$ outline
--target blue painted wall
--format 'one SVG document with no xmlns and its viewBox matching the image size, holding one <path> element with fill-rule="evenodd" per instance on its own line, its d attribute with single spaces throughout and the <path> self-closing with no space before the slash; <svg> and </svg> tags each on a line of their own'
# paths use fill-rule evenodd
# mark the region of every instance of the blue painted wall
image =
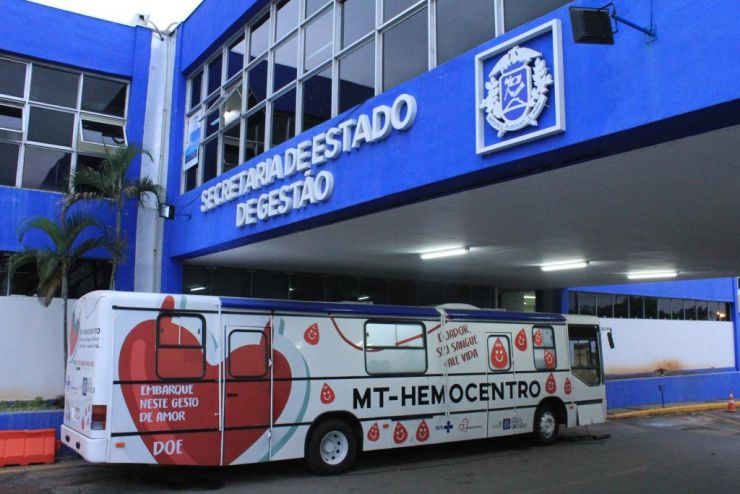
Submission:
<svg viewBox="0 0 740 494">
<path fill-rule="evenodd" d="M 740 88 L 730 84 L 714 84 L 698 92 L 695 87 L 697 73 L 715 73 L 719 59 L 726 61 L 722 68 L 724 80 L 740 79 L 740 64 L 732 64 L 738 45 L 734 23 L 717 21 L 720 13 L 735 8 L 733 0 L 724 0 L 707 5 L 688 0 L 669 2 L 655 2 L 654 18 L 660 34 L 658 40 L 647 44 L 644 34 L 625 28 L 619 30 L 614 46 L 576 45 L 572 42 L 567 7 L 522 27 L 380 95 L 357 108 L 279 146 L 267 155 L 286 149 L 351 116 L 370 111 L 375 105 L 391 103 L 399 93 L 408 92 L 417 98 L 419 109 L 415 125 L 404 133 L 396 132 L 380 143 L 365 146 L 321 167 L 334 173 L 335 189 L 330 201 L 239 230 L 235 226 L 236 200 L 205 214 L 199 212 L 201 190 L 217 182 L 218 178 L 189 193 L 169 195 L 181 214 L 166 228 L 167 257 L 163 278 L 163 290 L 181 290 L 179 261 L 201 255 L 419 200 L 429 196 L 501 180 L 656 143 L 740 122 Z M 482 157 L 475 155 L 474 54 L 554 17 L 562 20 L 567 129 L 565 133 Z M 185 79 L 180 76 L 175 88 L 172 126 L 169 189 L 174 192 L 179 188 L 184 119 Z M 632 0 L 619 2 L 619 14 L 636 22 L 648 23 L 651 2 Z M 186 26 L 178 48 L 178 77 L 198 58 Z M 206 23 L 208 33 L 218 37 L 220 29 L 228 30 L 224 17 L 240 18 L 248 2 L 228 2 L 235 11 L 221 10 L 218 23 Z M 203 15 L 220 2 L 207 0 L 198 15 Z M 222 179 L 260 161 L 259 157 L 221 177 Z M 712 32 L 711 48 L 699 41 Z M 212 46 L 199 36 L 196 47 Z"/>
<path fill-rule="evenodd" d="M 131 143 L 142 143 L 148 83 L 151 46 L 151 31 L 145 28 L 127 26 L 72 13 L 22 0 L 3 0 L 0 12 L 0 23 L 3 27 L 0 43 L 0 52 L 28 59 L 69 66 L 76 69 L 101 73 L 127 79 L 131 82 L 128 106 L 127 136 Z M 0 186 L 0 202 L 5 208 L 5 214 L 0 217 L 0 249 L 6 251 L 20 251 L 16 231 L 21 220 L 34 215 L 56 217 L 61 194 Z M 126 262 L 118 273 L 117 288 L 131 290 L 134 284 L 133 262 L 135 253 L 135 232 L 137 208 L 133 205 L 126 210 L 123 223 L 129 241 L 125 254 Z M 140 173 L 140 159 L 132 165 L 131 176 L 138 177 Z M 100 216 L 110 223 L 112 216 L 103 207 Z M 32 239 L 31 245 L 39 246 L 39 242 Z"/>
</svg>

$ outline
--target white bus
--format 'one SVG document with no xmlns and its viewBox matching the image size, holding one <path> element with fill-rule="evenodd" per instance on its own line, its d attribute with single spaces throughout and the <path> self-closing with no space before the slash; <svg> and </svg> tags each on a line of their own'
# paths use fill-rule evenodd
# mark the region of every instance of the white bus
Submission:
<svg viewBox="0 0 740 494">
<path fill-rule="evenodd" d="M 96 291 L 82 297 L 75 306 L 71 329 L 62 441 L 90 462 L 196 465 L 233 465 L 304 457 L 316 473 L 331 474 L 348 470 L 358 452 L 529 433 L 542 445 L 555 441 L 559 428 L 605 422 L 606 410 L 598 320 L 591 317 L 497 311 L 448 306 L 435 308 L 388 306 Z"/>
</svg>

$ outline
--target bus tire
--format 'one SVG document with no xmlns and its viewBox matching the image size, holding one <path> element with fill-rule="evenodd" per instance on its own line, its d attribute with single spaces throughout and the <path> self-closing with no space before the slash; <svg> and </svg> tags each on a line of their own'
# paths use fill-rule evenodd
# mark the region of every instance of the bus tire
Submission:
<svg viewBox="0 0 740 494">
<path fill-rule="evenodd" d="M 313 427 L 310 436 L 306 456 L 306 460 L 310 469 L 320 475 L 335 475 L 347 471 L 353 463 L 357 454 L 358 442 L 353 429 L 344 421 L 337 419 L 327 419 Z"/>
<path fill-rule="evenodd" d="M 539 406 L 535 412 L 533 436 L 535 442 L 540 445 L 548 445 L 554 443 L 557 439 L 559 429 L 558 416 L 553 407 L 549 404 L 544 403 Z"/>
</svg>

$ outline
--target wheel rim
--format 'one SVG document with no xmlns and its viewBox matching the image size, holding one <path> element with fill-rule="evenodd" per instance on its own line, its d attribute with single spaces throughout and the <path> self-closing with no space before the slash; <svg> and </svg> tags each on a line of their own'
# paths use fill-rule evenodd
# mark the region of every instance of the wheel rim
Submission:
<svg viewBox="0 0 740 494">
<path fill-rule="evenodd" d="M 336 465 L 342 462 L 347 457 L 349 450 L 349 445 L 348 440 L 344 433 L 337 431 L 331 431 L 325 434 L 320 443 L 320 454 L 323 461 L 327 464 L 332 465 Z"/>
<path fill-rule="evenodd" d="M 546 411 L 541 414 L 539 422 L 539 430 L 542 436 L 546 438 L 550 438 L 554 434 L 556 426 L 555 416 L 550 411 Z"/>
</svg>

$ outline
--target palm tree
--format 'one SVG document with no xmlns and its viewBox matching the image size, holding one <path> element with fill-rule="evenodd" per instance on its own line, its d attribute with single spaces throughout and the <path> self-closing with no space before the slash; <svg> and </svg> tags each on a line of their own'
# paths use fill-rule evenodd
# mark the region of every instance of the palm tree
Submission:
<svg viewBox="0 0 740 494">
<path fill-rule="evenodd" d="M 145 195 L 150 194 L 155 196 L 158 206 L 164 195 L 164 189 L 147 177 L 133 178 L 128 177 L 129 169 L 134 159 L 140 155 L 145 155 L 151 159 L 151 155 L 146 151 L 133 144 L 112 149 L 106 148 L 106 157 L 98 170 L 88 167 L 82 167 L 70 175 L 70 189 L 75 191 L 66 195 L 63 201 L 63 210 L 66 211 L 71 205 L 83 200 L 110 200 L 109 204 L 114 207 L 116 216 L 115 229 L 116 248 L 112 250 L 112 268 L 110 284 L 110 290 L 115 289 L 115 281 L 118 268 L 124 251 L 125 241 L 121 228 L 123 209 L 129 200 L 135 199 L 143 207 Z"/>
<path fill-rule="evenodd" d="M 111 241 L 105 234 L 105 226 L 84 210 L 79 209 L 70 213 L 66 213 L 56 222 L 41 216 L 28 218 L 18 228 L 19 243 L 23 243 L 26 236 L 31 230 L 39 230 L 47 236 L 50 241 L 44 248 L 35 248 L 25 247 L 23 251 L 13 254 L 9 260 L 9 280 L 23 266 L 35 263 L 38 276 L 39 297 L 44 306 L 48 306 L 60 290 L 63 303 L 64 364 L 66 373 L 67 354 L 68 280 L 68 274 L 71 267 L 86 254 L 97 248 L 111 248 Z M 102 234 L 81 239 L 80 235 L 88 229 L 98 229 Z"/>
</svg>

